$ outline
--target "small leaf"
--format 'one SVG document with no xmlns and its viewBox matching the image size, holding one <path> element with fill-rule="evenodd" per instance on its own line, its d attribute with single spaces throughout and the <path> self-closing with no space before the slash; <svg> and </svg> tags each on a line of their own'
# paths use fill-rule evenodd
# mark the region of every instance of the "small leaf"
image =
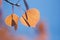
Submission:
<svg viewBox="0 0 60 40">
<path fill-rule="evenodd" d="M 12 14 L 8 16 L 7 16 L 5 20 L 5 22 L 8 26 L 12 27 L 10 26 L 14 26 L 15 31 L 17 29 L 18 21 L 18 16 L 16 14 Z M 13 16 L 13 17 L 12 18 L 12 16 Z"/>
<path fill-rule="evenodd" d="M 26 21 L 28 22 L 31 27 L 35 27 L 40 18 L 40 14 L 38 10 L 34 8 L 33 9 L 30 9 L 25 12 L 27 13 L 27 17 L 28 17 L 28 19 L 26 19 L 26 17 L 25 14 L 22 15 L 23 17 L 20 18 L 21 23 L 24 24 L 25 26 L 29 26 L 27 24 Z M 23 17 L 25 17 L 23 18 Z M 25 21 L 25 20 L 27 20 Z M 25 20 L 24 19 L 25 19 Z"/>
</svg>

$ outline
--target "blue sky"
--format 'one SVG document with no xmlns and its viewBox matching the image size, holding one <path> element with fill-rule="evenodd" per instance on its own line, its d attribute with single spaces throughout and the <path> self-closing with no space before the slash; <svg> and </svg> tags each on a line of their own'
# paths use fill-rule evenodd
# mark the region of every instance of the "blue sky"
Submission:
<svg viewBox="0 0 60 40">
<path fill-rule="evenodd" d="M 49 29 L 51 36 L 51 40 L 59 40 L 60 38 L 59 39 L 60 35 L 59 32 L 60 34 L 60 28 L 59 30 L 60 26 L 59 23 L 60 25 L 60 20 L 59 22 L 60 18 L 60 3 L 59 2 L 60 0 L 27 0 L 28 4 L 29 4 L 29 8 L 37 8 L 40 12 L 41 20 L 44 21 L 44 19 L 47 23 L 48 22 Z M 36 35 L 35 30 L 32 28 L 27 27 L 22 24 L 21 23 L 19 20 L 18 25 L 18 30 L 15 32 L 14 33 L 18 35 L 20 34 L 30 36 L 31 37 Z M 3 0 L 3 13 L 4 11 L 3 17 L 5 20 L 6 16 L 7 16 L 11 14 L 12 12 L 11 8 L 12 10 L 11 6 L 12 7 L 11 5 L 7 3 Z M 23 15 L 24 11 L 22 13 L 20 9 L 21 8 L 19 8 L 15 6 L 14 9 L 14 13 L 18 15 L 20 17 Z M 24 0 L 22 0 L 18 3 L 21 4 L 22 8 L 25 9 L 25 7 L 23 1 Z M 14 0 L 10 0 L 11 2 L 16 3 L 18 1 Z"/>
</svg>

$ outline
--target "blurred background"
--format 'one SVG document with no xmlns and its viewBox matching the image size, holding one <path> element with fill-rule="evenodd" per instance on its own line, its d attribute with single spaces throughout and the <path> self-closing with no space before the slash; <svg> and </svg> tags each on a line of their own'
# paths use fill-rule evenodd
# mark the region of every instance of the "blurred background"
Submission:
<svg viewBox="0 0 60 40">
<path fill-rule="evenodd" d="M 40 21 L 45 21 L 45 22 L 48 26 L 48 28 L 49 40 L 60 40 L 60 0 L 27 0 L 27 2 L 29 6 L 29 8 L 37 8 L 40 12 Z M 24 35 L 30 38 L 29 39 L 29 40 L 33 40 L 34 38 L 37 34 L 37 31 L 36 33 L 35 28 L 31 28 L 24 26 L 19 20 L 18 24 L 18 28 L 17 31 L 13 31 L 15 30 L 12 28 L 10 28 L 13 34 L 16 35 Z M 8 3 L 3 0 L 3 5 L 2 3 L 3 7 L 2 5 L 3 13 L 3 19 L 5 19 L 8 15 L 12 14 L 12 6 Z M 14 9 L 14 13 L 18 15 L 20 18 L 23 14 L 24 12 L 25 11 L 21 12 L 22 9 L 20 7 L 16 7 L 15 5 Z M 25 9 L 24 3 L 23 0 L 20 0 L 19 4 L 20 4 L 23 9 Z M 15 3 L 19 0 L 9 0 L 10 2 Z"/>
</svg>

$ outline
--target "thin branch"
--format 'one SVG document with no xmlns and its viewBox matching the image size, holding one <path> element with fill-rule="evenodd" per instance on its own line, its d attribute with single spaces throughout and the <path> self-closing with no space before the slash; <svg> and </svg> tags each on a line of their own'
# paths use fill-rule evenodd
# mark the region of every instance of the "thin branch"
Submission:
<svg viewBox="0 0 60 40">
<path fill-rule="evenodd" d="M 29 8 L 27 3 L 26 0 L 23 0 L 26 8 L 27 11 Z M 25 14 L 26 18 L 28 21 L 28 17 L 26 11 Z"/>
<path fill-rule="evenodd" d="M 27 11 L 29 8 L 29 7 L 26 1 L 27 0 L 23 0 Z"/>
<path fill-rule="evenodd" d="M 22 17 L 28 26 L 30 27 L 30 25 L 26 19 L 22 16 Z"/>
<path fill-rule="evenodd" d="M 5 0 L 6 2 L 12 5 L 19 6 L 21 6 L 16 3 L 17 4 L 15 4 L 11 2 L 10 2 L 7 0 Z"/>
<path fill-rule="evenodd" d="M 8 0 L 4 0 L 7 2 L 12 5 L 14 5 L 14 4 L 8 1 Z"/>
</svg>

